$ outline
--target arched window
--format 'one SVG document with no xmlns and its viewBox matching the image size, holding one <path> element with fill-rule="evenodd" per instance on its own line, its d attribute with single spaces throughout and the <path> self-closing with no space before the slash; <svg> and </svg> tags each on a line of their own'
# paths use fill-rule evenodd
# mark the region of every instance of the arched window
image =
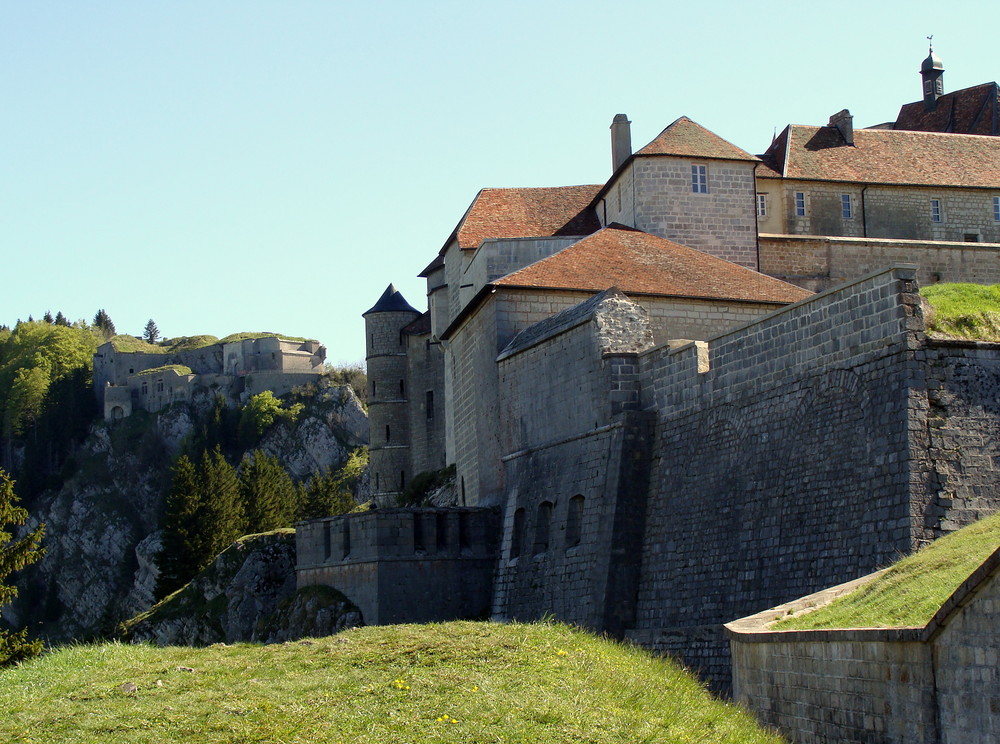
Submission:
<svg viewBox="0 0 1000 744">
<path fill-rule="evenodd" d="M 547 551 L 549 544 L 553 504 L 548 501 L 543 501 L 538 506 L 536 515 L 535 536 L 533 551 L 533 555 L 538 555 Z"/>
<path fill-rule="evenodd" d="M 566 536 L 566 547 L 571 548 L 580 544 L 583 512 L 584 504 L 584 497 L 578 493 L 570 499 L 567 517 Z"/>
</svg>

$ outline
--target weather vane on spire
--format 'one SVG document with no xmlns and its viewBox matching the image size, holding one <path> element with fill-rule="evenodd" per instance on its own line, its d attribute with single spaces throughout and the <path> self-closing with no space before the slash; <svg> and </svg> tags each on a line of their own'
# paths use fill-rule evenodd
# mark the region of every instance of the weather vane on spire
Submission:
<svg viewBox="0 0 1000 744">
<path fill-rule="evenodd" d="M 933 36 L 933 34 L 926 37 L 928 39 L 929 45 L 929 52 L 933 52 L 932 42 Z"/>
</svg>

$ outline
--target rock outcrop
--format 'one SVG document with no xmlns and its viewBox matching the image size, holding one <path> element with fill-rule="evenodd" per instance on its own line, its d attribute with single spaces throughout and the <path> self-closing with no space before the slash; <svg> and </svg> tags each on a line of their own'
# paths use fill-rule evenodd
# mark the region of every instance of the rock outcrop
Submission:
<svg viewBox="0 0 1000 744">
<path fill-rule="evenodd" d="M 125 637 L 134 642 L 148 641 L 161 645 L 208 645 L 214 643 L 257 642 L 274 643 L 310 636 L 325 636 L 363 623 L 360 611 L 340 593 L 326 587 L 310 587 L 297 592 L 295 588 L 295 549 L 294 530 L 288 529 L 243 538 L 219 555 L 213 564 L 200 573 L 187 585 L 155 606 L 147 613 L 125 623 Z"/>
</svg>

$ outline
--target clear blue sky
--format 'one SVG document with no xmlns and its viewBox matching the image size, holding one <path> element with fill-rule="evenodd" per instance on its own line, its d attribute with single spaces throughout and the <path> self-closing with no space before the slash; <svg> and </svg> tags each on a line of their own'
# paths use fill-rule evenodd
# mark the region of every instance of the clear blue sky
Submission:
<svg viewBox="0 0 1000 744">
<path fill-rule="evenodd" d="M 749 152 L 760 153 L 787 123 L 825 124 L 830 114 L 849 107 L 859 127 L 894 119 L 900 105 L 920 98 L 919 66 L 932 33 L 948 91 L 1000 78 L 996 33 L 1000 12 L 996 2 L 639 2 L 326 2 L 300 0 L 98 1 L 0 0 L 0 325 L 61 310 L 68 318 L 91 320 L 99 307 L 107 310 L 120 332 L 139 334 L 150 317 L 167 337 L 264 329 L 320 339 L 333 363 L 363 360 L 363 313 L 392 280 L 415 307 L 425 308 L 425 287 L 416 276 L 435 255 L 480 187 L 600 184 L 610 175 L 609 123 L 617 112 L 629 114 L 636 148 L 684 114 Z"/>
</svg>

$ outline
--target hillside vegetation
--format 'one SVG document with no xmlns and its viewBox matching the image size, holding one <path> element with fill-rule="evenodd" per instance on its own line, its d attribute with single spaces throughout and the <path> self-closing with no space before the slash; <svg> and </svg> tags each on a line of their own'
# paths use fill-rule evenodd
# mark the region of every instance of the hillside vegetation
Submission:
<svg viewBox="0 0 1000 744">
<path fill-rule="evenodd" d="M 240 644 L 199 649 L 111 644 L 63 648 L 0 675 L 0 740 L 20 744 L 45 742 L 195 744 L 223 742 L 303 744 L 317 742 L 400 744 L 407 742 L 605 743 L 624 742 L 778 743 L 784 740 L 761 729 L 747 713 L 711 698 L 694 678 L 672 662 L 559 625 L 465 623 L 361 628 L 319 640 L 262 646 Z"/>
<path fill-rule="evenodd" d="M 996 514 L 939 539 L 916 553 L 897 562 L 887 572 L 854 591 L 815 611 L 783 619 L 771 627 L 777 630 L 835 628 L 884 627 L 923 627 L 951 595 L 988 556 L 1000 546 L 1000 514 Z"/>
<path fill-rule="evenodd" d="M 930 304 L 932 312 L 925 318 L 928 332 L 958 338 L 1000 342 L 1000 285 L 983 285 L 963 283 L 942 283 L 921 288 L 920 293 Z"/>
</svg>

